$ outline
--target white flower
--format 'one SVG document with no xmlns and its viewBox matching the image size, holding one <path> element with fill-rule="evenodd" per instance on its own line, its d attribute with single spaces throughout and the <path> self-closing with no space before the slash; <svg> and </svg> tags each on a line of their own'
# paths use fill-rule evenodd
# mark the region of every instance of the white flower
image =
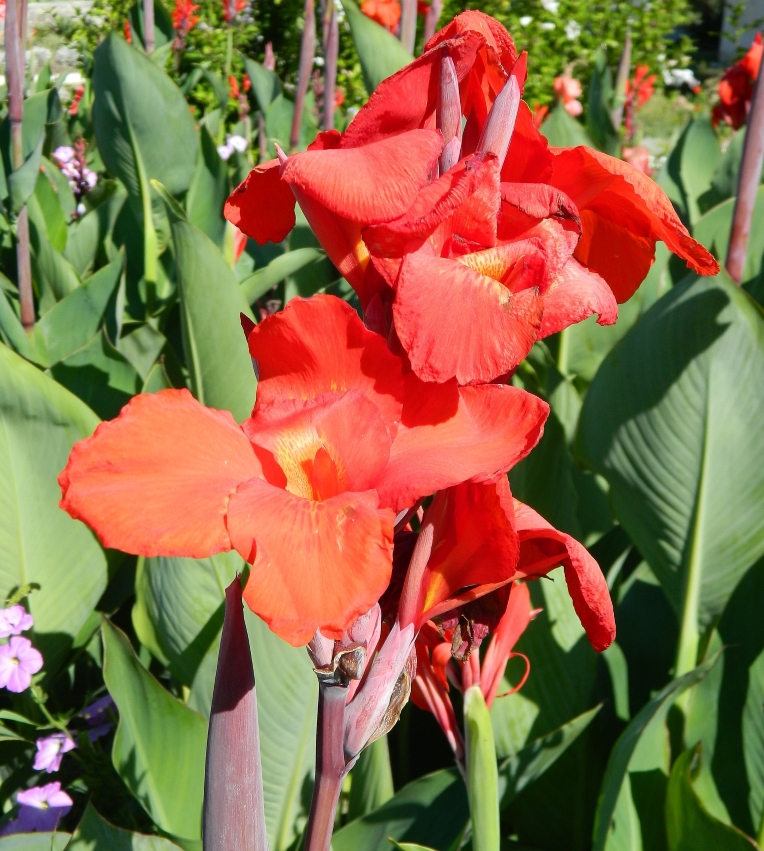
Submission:
<svg viewBox="0 0 764 851">
<path fill-rule="evenodd" d="M 238 152 L 242 153 L 246 151 L 248 147 L 248 142 L 242 135 L 229 135 L 226 144 Z"/>
<path fill-rule="evenodd" d="M 540 24 L 540 28 L 545 31 L 549 31 L 554 30 L 556 26 L 554 22 L 543 22 Z"/>
<path fill-rule="evenodd" d="M 558 11 L 559 7 L 559 0 L 541 0 L 541 4 L 545 10 L 549 12 L 554 15 L 556 15 Z"/>
<path fill-rule="evenodd" d="M 664 83 L 670 87 L 680 87 L 684 85 L 694 88 L 700 85 L 700 81 L 695 76 L 691 69 L 681 69 L 675 68 L 670 70 L 664 70 L 663 75 Z"/>
<path fill-rule="evenodd" d="M 570 20 L 567 24 L 565 29 L 566 37 L 570 40 L 576 40 L 580 35 L 582 30 L 582 26 L 574 20 Z"/>
<path fill-rule="evenodd" d="M 231 156 L 234 152 L 234 148 L 227 144 L 223 145 L 217 146 L 217 151 L 222 160 L 227 161 Z"/>
<path fill-rule="evenodd" d="M 74 156 L 74 149 L 70 146 L 61 146 L 54 150 L 52 156 L 59 164 L 64 165 L 70 162 Z"/>
<path fill-rule="evenodd" d="M 527 15 L 519 18 L 519 24 L 523 27 L 527 27 L 533 20 L 532 16 Z"/>
<path fill-rule="evenodd" d="M 318 66 L 319 67 L 323 67 L 324 65 L 324 58 L 319 56 L 315 56 L 313 62 L 314 60 L 314 65 Z"/>
</svg>

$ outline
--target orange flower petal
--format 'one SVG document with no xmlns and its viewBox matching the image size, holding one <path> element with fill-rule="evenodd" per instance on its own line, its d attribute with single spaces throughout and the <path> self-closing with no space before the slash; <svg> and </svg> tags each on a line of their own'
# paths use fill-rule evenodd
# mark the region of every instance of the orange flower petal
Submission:
<svg viewBox="0 0 764 851">
<path fill-rule="evenodd" d="M 74 517 L 88 523 L 105 546 L 144 556 L 166 555 L 201 558 L 232 549 L 224 518 L 230 494 L 244 481 L 263 474 L 250 443 L 229 412 L 210 409 L 199 404 L 187 390 L 166 390 L 133 398 L 114 421 L 101 423 L 92 436 L 76 444 L 65 469 L 58 478 L 63 494 L 60 506 Z"/>
<path fill-rule="evenodd" d="M 516 583 L 512 586 L 507 608 L 498 625 L 488 646 L 481 669 L 481 686 L 489 709 L 496 695 L 512 650 L 532 619 L 532 609 L 529 590 L 525 583 Z"/>
<path fill-rule="evenodd" d="M 295 226 L 295 198 L 288 184 L 281 180 L 278 160 L 274 159 L 258 166 L 250 172 L 246 179 L 233 191 L 227 200 L 224 209 L 225 218 L 247 235 L 262 245 L 268 242 L 280 243 Z"/>
<path fill-rule="evenodd" d="M 584 147 L 571 149 L 554 149 L 554 174 L 551 182 L 569 195 L 580 211 L 583 233 L 575 255 L 581 263 L 599 274 L 607 281 L 619 303 L 627 301 L 644 279 L 654 259 L 656 241 L 663 240 L 670 250 L 685 260 L 688 266 L 700 274 L 712 275 L 718 273 L 719 265 L 705 248 L 694 240 L 679 219 L 666 195 L 655 182 L 625 162 Z"/>
<path fill-rule="evenodd" d="M 597 563 L 584 547 L 572 537 L 557 530 L 530 507 L 515 500 L 515 524 L 520 540 L 520 557 L 517 575 L 531 578 L 544 575 L 559 565 L 563 566 L 567 585 L 576 612 L 594 649 L 600 652 L 608 647 L 615 638 L 615 622 L 612 602 L 606 581 Z"/>
<path fill-rule="evenodd" d="M 587 269 L 574 259 L 570 258 L 549 291 L 544 295 L 544 309 L 539 338 L 555 333 L 596 313 L 599 325 L 613 325 L 618 319 L 618 306 L 612 291 L 604 279 L 594 272 Z"/>
<path fill-rule="evenodd" d="M 312 150 L 290 156 L 282 168 L 282 179 L 301 190 L 324 206 L 327 210 L 344 218 L 366 224 L 379 224 L 401 216 L 411 205 L 417 193 L 428 181 L 430 172 L 440 153 L 443 139 L 438 132 L 431 130 L 413 130 L 408 132 L 356 148 Z"/>
<path fill-rule="evenodd" d="M 346 302 L 333 296 L 319 294 L 308 299 L 296 298 L 291 300 L 283 311 L 269 317 L 253 329 L 248 337 L 249 349 L 259 368 L 257 408 L 278 399 L 313 399 L 327 392 L 358 389 L 377 407 L 392 437 L 401 418 L 404 388 L 401 360 L 390 352 L 383 337 L 365 328 L 358 315 Z"/>
<path fill-rule="evenodd" d="M 393 309 L 396 330 L 414 371 L 424 380 L 443 382 L 455 376 L 460 385 L 475 381 L 488 382 L 512 369 L 527 355 L 536 339 L 542 316 L 543 302 L 534 289 L 527 289 L 515 294 L 505 285 L 455 261 L 413 253 L 407 257 L 401 267 Z M 536 261 L 536 255 L 531 254 L 518 261 L 517 270 L 518 275 L 535 274 L 530 265 Z"/>
<path fill-rule="evenodd" d="M 273 631 L 295 646 L 306 644 L 319 628 L 326 637 L 338 639 L 353 620 L 370 609 L 381 596 L 390 579 L 394 514 L 390 509 L 379 509 L 376 492 L 344 493 L 323 502 L 307 500 L 257 479 L 244 483 L 231 498 L 227 518 L 228 528 L 234 548 L 253 566 L 243 595 L 249 607 L 265 621 Z"/>
<path fill-rule="evenodd" d="M 392 446 L 389 463 L 377 487 L 382 504 L 389 504 L 397 511 L 412 505 L 421 497 L 466 481 L 487 481 L 505 472 L 529 453 L 540 439 L 549 406 L 537 397 L 515 387 L 492 385 L 458 388 L 455 381 L 444 385 L 421 382 L 413 373 L 408 375 L 403 421 Z"/>
</svg>

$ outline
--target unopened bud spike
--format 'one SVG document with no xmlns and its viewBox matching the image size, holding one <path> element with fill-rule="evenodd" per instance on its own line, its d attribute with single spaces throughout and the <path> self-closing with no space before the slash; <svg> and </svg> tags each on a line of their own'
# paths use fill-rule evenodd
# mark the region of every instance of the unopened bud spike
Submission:
<svg viewBox="0 0 764 851">
<path fill-rule="evenodd" d="M 478 145 L 478 151 L 484 153 L 494 153 L 499 160 L 500 168 L 504 164 L 507 154 L 516 122 L 521 96 L 521 90 L 525 77 L 527 63 L 524 52 L 517 61 L 508 80 L 494 102 L 488 115 Z"/>
<path fill-rule="evenodd" d="M 458 79 L 454 62 L 450 55 L 445 54 L 441 59 L 438 98 L 436 113 L 436 125 L 443 135 L 444 147 L 439 161 L 440 173 L 442 174 L 451 169 L 458 161 L 460 157 L 462 128 L 461 123 L 461 108 Z"/>
</svg>

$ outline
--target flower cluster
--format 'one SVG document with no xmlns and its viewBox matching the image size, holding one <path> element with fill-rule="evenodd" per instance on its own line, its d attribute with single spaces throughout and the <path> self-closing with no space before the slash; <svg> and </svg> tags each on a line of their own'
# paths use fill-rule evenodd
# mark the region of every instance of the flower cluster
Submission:
<svg viewBox="0 0 764 851">
<path fill-rule="evenodd" d="M 225 144 L 218 146 L 217 151 L 222 160 L 227 160 L 236 152 L 242 153 L 246 151 L 248 147 L 248 142 L 242 135 L 228 135 Z"/>
<path fill-rule="evenodd" d="M 0 610 L 0 638 L 10 638 L 9 642 L 0 646 L 0 688 L 5 688 L 10 692 L 21 693 L 31 686 L 32 676 L 41 670 L 43 663 L 42 655 L 33 646 L 29 639 L 21 637 L 21 633 L 31 629 L 33 625 L 33 617 L 20 605 L 14 605 Z"/>
<path fill-rule="evenodd" d="M 98 178 L 96 173 L 87 167 L 85 154 L 88 143 L 83 139 L 78 139 L 73 146 L 61 146 L 55 149 L 52 155 L 55 162 L 66 177 L 73 192 L 78 205 L 77 214 L 83 214 L 84 208 L 80 203 L 83 197 L 91 191 L 96 185 Z"/>
<path fill-rule="evenodd" d="M 566 73 L 555 78 L 553 88 L 555 97 L 562 105 L 568 114 L 575 116 L 581 115 L 583 111 L 583 107 L 581 103 L 578 99 L 582 93 L 582 87 L 580 82 L 572 76 L 569 69 Z"/>
<path fill-rule="evenodd" d="M 193 3 L 192 0 L 176 0 L 172 12 L 172 22 L 176 33 L 173 45 L 173 50 L 177 52 L 182 52 L 185 48 L 186 39 L 189 33 L 199 21 L 199 17 L 196 13 L 200 6 Z"/>
<path fill-rule="evenodd" d="M 282 241 L 294 226 L 296 201 L 330 258 L 358 295 L 364 320 L 341 299 L 325 295 L 293 300 L 257 325 L 241 319 L 259 381 L 252 415 L 239 426 L 227 412 L 202 407 L 186 389 L 135 396 L 114 421 L 101 423 L 92 436 L 76 444 L 60 478 L 62 508 L 91 527 L 105 546 L 136 554 L 202 558 L 234 548 L 251 566 L 243 599 L 277 634 L 294 645 L 307 645 L 322 682 L 346 689 L 343 706 L 344 752 L 349 765 L 365 745 L 389 729 L 409 695 L 420 657 L 422 686 L 444 668 L 433 630 L 443 637 L 462 685 L 480 681 L 493 696 L 517 632 L 517 612 L 528 600 L 523 584 L 561 566 L 574 607 L 595 650 L 604 650 L 615 637 L 613 608 L 605 578 L 585 548 L 512 498 L 506 473 L 537 445 L 549 410 L 545 401 L 510 384 L 511 374 L 537 340 L 597 313 L 600 324 L 610 324 L 647 274 L 660 239 L 699 273 L 714 274 L 719 266 L 690 236 L 660 188 L 628 164 L 592 150 L 550 148 L 521 99 L 527 63 L 501 24 L 479 12 L 464 12 L 429 41 L 422 56 L 381 84 L 344 133 L 322 132 L 308 150 L 258 165 L 227 200 L 227 219 L 259 243 Z M 431 682 L 432 704 L 445 719 L 445 699 Z M 481 668 L 476 649 L 493 633 Z"/>
<path fill-rule="evenodd" d="M 654 94 L 654 84 L 657 79 L 657 75 L 649 73 L 649 65 L 636 65 L 634 80 L 626 80 L 626 100 L 624 106 L 624 126 L 627 140 L 634 136 L 634 121 L 635 111 L 645 105 Z"/>
<path fill-rule="evenodd" d="M 396 32 L 401 16 L 401 6 L 399 0 L 362 0 L 361 5 L 361 9 L 364 14 L 391 32 Z"/>
<path fill-rule="evenodd" d="M 762 33 L 757 33 L 751 46 L 745 56 L 726 71 L 718 86 L 719 103 L 713 109 L 712 118 L 714 125 L 724 122 L 736 130 L 743 126 L 746 122 L 753 94 L 753 84 L 758 76 L 764 52 Z"/>
<path fill-rule="evenodd" d="M 232 24 L 237 15 L 244 11 L 247 5 L 246 0 L 223 0 L 223 18 L 229 25 Z"/>
<path fill-rule="evenodd" d="M 68 111 L 70 116 L 76 116 L 79 111 L 79 104 L 84 94 L 85 90 L 84 85 L 79 85 L 76 89 L 71 103 L 69 106 Z"/>
</svg>

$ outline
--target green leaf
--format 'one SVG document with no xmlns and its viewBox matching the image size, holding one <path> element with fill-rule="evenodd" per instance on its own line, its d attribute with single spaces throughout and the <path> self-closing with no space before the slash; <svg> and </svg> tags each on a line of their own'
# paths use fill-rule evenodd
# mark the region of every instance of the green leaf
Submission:
<svg viewBox="0 0 764 851">
<path fill-rule="evenodd" d="M 63 252 L 65 248 L 67 239 L 67 227 L 65 217 L 56 186 L 48 175 L 46 167 L 41 166 L 37 178 L 34 191 L 41 212 L 44 218 L 45 228 L 49 240 L 57 250 Z"/>
<path fill-rule="evenodd" d="M 699 206 L 699 198 L 710 189 L 713 177 L 721 156 L 718 138 L 709 118 L 705 116 L 700 116 L 693 119 L 684 131 L 681 139 L 679 173 L 684 200 L 684 204 L 690 223 L 694 225 L 701 216 L 702 212 Z"/>
<path fill-rule="evenodd" d="M 64 256 L 73 266 L 77 274 L 84 277 L 93 268 L 99 248 L 104 241 L 110 240 L 114 225 L 127 197 L 127 193 L 123 186 L 113 184 L 114 189 L 108 197 L 93 210 L 88 212 L 70 226 Z"/>
<path fill-rule="evenodd" d="M 699 632 L 720 614 L 739 580 L 751 564 L 764 553 L 764 529 L 752 519 L 764 513 L 764 471 L 758 461 L 764 449 L 764 435 L 758 425 L 764 415 L 764 398 L 750 390 L 764 380 L 764 318 L 759 307 L 721 273 L 716 279 L 691 279 L 667 293 L 638 323 L 604 362 L 587 394 L 581 416 L 578 447 L 584 462 L 609 481 L 611 503 L 617 517 L 664 587 L 682 625 L 677 665 L 679 674 L 695 667 Z"/>
<path fill-rule="evenodd" d="M 582 145 L 596 147 L 595 143 L 586 131 L 583 125 L 567 112 L 559 102 L 553 108 L 549 116 L 540 127 L 541 132 L 547 139 L 550 145 L 561 147 L 570 147 Z"/>
<path fill-rule="evenodd" d="M 96 49 L 93 82 L 94 96 L 93 119 L 99 151 L 107 168 L 122 181 L 134 198 L 140 198 L 141 192 L 137 154 L 143 164 L 147 179 L 156 178 L 175 196 L 188 190 L 196 159 L 197 140 L 193 117 L 181 92 L 165 73 L 139 50 L 127 44 L 120 35 L 111 31 Z M 158 121 L 162 123 L 161 143 L 157 137 Z"/>
<path fill-rule="evenodd" d="M 116 827 L 100 816 L 89 802 L 66 851 L 178 851 L 178 846 L 168 840 L 158 836 L 139 834 Z"/>
<path fill-rule="evenodd" d="M 117 345 L 118 350 L 122 353 L 145 382 L 166 343 L 166 339 L 164 335 L 150 324 L 144 323 L 136 326 L 121 337 Z"/>
<path fill-rule="evenodd" d="M 375 740 L 362 751 L 351 775 L 352 780 L 348 806 L 347 820 L 352 821 L 375 810 L 394 796 L 394 790 L 387 735 Z"/>
<path fill-rule="evenodd" d="M 754 851 L 759 848 L 756 843 L 739 830 L 723 823 L 710 814 L 698 798 L 693 788 L 693 765 L 701 759 L 701 747 L 695 749 L 685 751 L 676 761 L 671 772 L 666 800 L 666 820 L 668 844 L 668 851 L 695 851 L 706 848 L 716 851 Z"/>
<path fill-rule="evenodd" d="M 325 256 L 324 252 L 317 248 L 305 247 L 289 251 L 275 258 L 267 265 L 257 270 L 242 281 L 240 285 L 247 303 L 252 304 L 280 282 L 295 273 Z"/>
<path fill-rule="evenodd" d="M 170 834 L 191 839 L 200 839 L 207 723 L 204 719 L 169 694 L 146 670 L 136 656 L 126 636 L 105 618 L 102 623 L 102 634 L 104 645 L 104 681 L 119 710 L 120 719 L 113 746 L 112 760 L 119 775 L 159 827 Z"/>
<path fill-rule="evenodd" d="M 9 174 L 7 179 L 10 198 L 11 211 L 15 216 L 26 205 L 35 188 L 39 173 L 43 142 L 42 134 L 36 147 L 20 167 Z"/>
<path fill-rule="evenodd" d="M 409 843 L 399 843 L 394 840 L 390 839 L 390 842 L 392 846 L 400 851 L 434 851 L 434 849 L 419 844 Z"/>
<path fill-rule="evenodd" d="M 64 386 L 81 399 L 104 420 L 114 418 L 131 397 L 140 391 L 142 384 L 140 377 L 134 368 L 118 350 L 114 348 L 103 332 L 99 331 L 86 345 L 52 367 L 51 373 L 58 383 Z"/>
<path fill-rule="evenodd" d="M 730 198 L 710 210 L 698 220 L 693 229 L 693 236 L 713 253 L 716 258 L 723 260 L 727 256 L 735 199 Z M 742 281 L 743 285 L 750 285 L 755 281 L 760 282 L 762 278 L 762 262 L 764 258 L 764 185 L 757 190 Z"/>
<path fill-rule="evenodd" d="M 0 288 L 0 338 L 8 346 L 24 358 L 38 364 L 45 364 L 47 357 L 44 346 L 40 346 L 40 338 L 36 333 L 28 334 L 23 327 L 16 311 L 12 306 L 10 298 L 2 288 Z M 0 281 L 7 280 L 2 276 Z"/>
<path fill-rule="evenodd" d="M 36 198 L 31 196 L 28 206 L 30 219 L 30 239 L 32 251 L 32 264 L 40 298 L 40 312 L 45 313 L 55 303 L 76 290 L 81 284 L 80 277 L 72 266 L 59 251 L 57 251 L 48 239 L 45 231 L 43 215 Z"/>
<path fill-rule="evenodd" d="M 103 321 L 104 314 L 108 304 L 117 287 L 124 264 L 124 253 L 121 249 L 112 262 L 100 270 L 81 286 L 66 296 L 41 318 L 36 326 L 36 332 L 39 336 L 47 354 L 46 366 L 50 366 L 64 359 L 88 343 L 98 330 Z"/>
<path fill-rule="evenodd" d="M 0 345 L 0 481 L 0 598 L 4 599 L 16 588 L 31 582 L 37 582 L 42 588 L 30 596 L 28 604 L 35 620 L 34 641 L 45 658 L 45 673 L 51 673 L 64 661 L 76 635 L 91 613 L 107 584 L 107 558 L 92 532 L 83 524 L 74 520 L 58 507 L 60 492 L 56 479 L 65 466 L 73 443 L 92 434 L 99 420 L 92 411 L 49 377 L 5 347 Z"/>
<path fill-rule="evenodd" d="M 270 104 L 282 90 L 280 81 L 275 73 L 249 57 L 241 55 L 259 108 L 262 113 L 266 112 Z"/>
<path fill-rule="evenodd" d="M 171 16 L 166 7 L 158 0 L 154 0 L 154 52 L 174 40 L 175 34 Z M 138 39 L 136 43 L 143 47 L 145 43 L 144 30 L 144 10 L 142 0 L 138 0 L 129 10 L 129 19 L 132 36 Z"/>
<path fill-rule="evenodd" d="M 501 808 L 507 806 L 515 797 L 553 765 L 557 760 L 578 738 L 599 712 L 601 708 L 601 704 L 578 716 L 555 730 L 523 747 L 520 751 L 502 762 L 499 767 L 499 784 Z"/>
<path fill-rule="evenodd" d="M 613 127 L 612 112 L 614 92 L 611 72 L 607 64 L 603 50 L 599 49 L 595 52 L 592 74 L 589 85 L 586 115 L 586 124 L 589 135 L 595 141 L 597 148 L 611 155 L 617 155 L 619 144 L 618 128 Z"/>
<path fill-rule="evenodd" d="M 603 851 L 606 845 L 616 811 L 616 807 L 634 755 L 648 727 L 654 730 L 659 729 L 668 711 L 679 695 L 699 682 L 713 666 L 720 656 L 716 655 L 701 665 L 682 676 L 675 679 L 650 700 L 633 719 L 620 737 L 610 754 L 596 813 L 594 833 L 594 851 Z"/>
<path fill-rule="evenodd" d="M 176 558 L 147 559 L 138 566 L 133 624 L 140 639 L 156 657 L 165 662 L 178 680 L 191 688 L 189 705 L 204 715 L 209 715 L 223 615 L 224 589 L 245 564 L 234 551 L 198 561 Z M 245 616 L 257 686 L 266 819 L 271 851 L 285 851 L 295 838 L 295 819 L 300 813 L 303 789 L 313 768 L 314 756 L 317 682 L 304 649 L 289 646 L 270 631 L 261 620 L 245 609 Z"/>
<path fill-rule="evenodd" d="M 239 313 L 252 317 L 240 286 L 222 254 L 208 238 L 190 223 L 176 222 L 172 227 L 177 266 L 178 288 L 183 324 L 183 344 L 194 393 L 202 404 L 221 409 L 229 409 L 239 423 L 250 414 L 255 399 L 256 381 L 245 338 L 240 326 Z"/>
<path fill-rule="evenodd" d="M 380 83 L 414 60 L 413 57 L 408 53 L 399 40 L 383 27 L 363 14 L 354 0 L 341 0 L 350 29 L 354 45 L 359 57 L 364 84 L 370 96 Z"/>
<path fill-rule="evenodd" d="M 390 851 L 389 838 L 399 842 L 422 843 L 438 848 L 450 848 L 465 830 L 469 816 L 466 792 L 460 773 L 455 768 L 435 772 L 420 778 L 407 785 L 380 808 L 340 829 L 332 838 L 332 851 Z"/>
<path fill-rule="evenodd" d="M 229 192 L 229 186 L 227 166 L 218 154 L 215 143 L 205 126 L 200 127 L 201 143 L 186 202 L 188 221 L 206 234 L 218 247 L 222 248 L 226 230 L 226 223 L 222 211 Z"/>
<path fill-rule="evenodd" d="M 2 851 L 63 851 L 68 848 L 71 834 L 60 832 L 53 833 L 45 832 L 37 832 L 26 834 L 15 834 L 2 837 Z"/>
<path fill-rule="evenodd" d="M 739 171 L 742 158 L 746 130 L 745 125 L 734 134 L 717 165 L 712 181 L 712 192 L 716 204 L 737 194 Z"/>
<path fill-rule="evenodd" d="M 276 155 L 274 143 L 279 144 L 283 149 L 288 150 L 295 104 L 280 93 L 274 99 L 269 106 L 265 114 L 265 131 L 270 144 L 269 149 L 272 154 Z M 309 91 L 306 101 L 297 149 L 304 150 L 315 138 L 318 131 L 318 126 L 313 109 L 311 107 L 313 100 Z"/>
</svg>

